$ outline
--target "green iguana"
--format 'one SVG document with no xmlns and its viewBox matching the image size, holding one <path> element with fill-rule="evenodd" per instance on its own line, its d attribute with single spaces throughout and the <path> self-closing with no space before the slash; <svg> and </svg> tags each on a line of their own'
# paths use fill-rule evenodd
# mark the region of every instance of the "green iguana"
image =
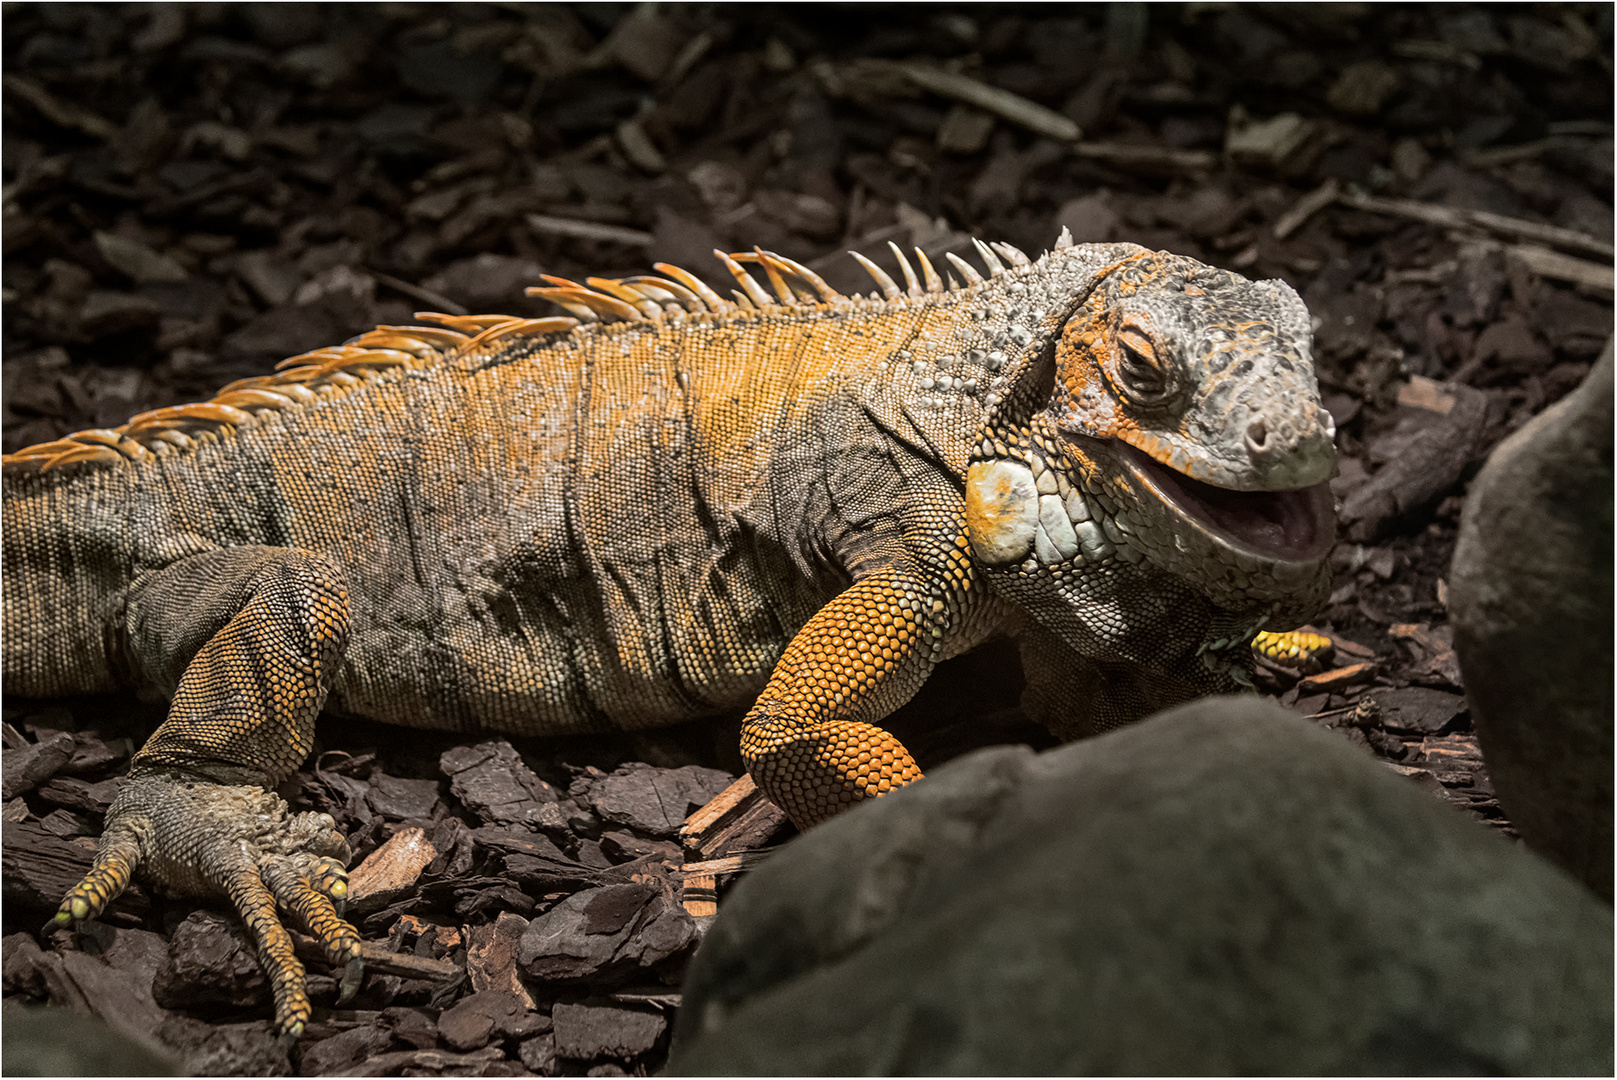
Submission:
<svg viewBox="0 0 1617 1080">
<path fill-rule="evenodd" d="M 878 726 L 943 660 L 1000 633 L 1020 640 L 1029 714 L 1070 739 L 1245 682 L 1256 629 L 1297 626 L 1323 602 L 1333 535 L 1334 426 L 1317 398 L 1308 314 L 1294 291 L 1128 244 L 1076 246 L 1065 236 L 1036 263 L 1008 245 L 977 245 L 988 278 L 954 255 L 948 286 L 920 251 L 917 270 L 899 253 L 905 288 L 863 257 L 882 293 L 845 298 L 800 264 L 763 252 L 720 257 L 739 285 L 728 301 L 686 271 L 529 289 L 568 310 L 568 318 L 421 315 L 435 326 L 387 327 L 283 363 L 278 374 L 231 383 L 212 402 L 165 408 L 4 458 L 4 677 L 7 691 L 33 697 L 134 687 L 173 698 L 168 717 L 138 753 L 108 817 L 92 870 L 61 904 L 59 925 L 96 917 L 137 870 L 171 891 L 227 896 L 249 927 L 274 988 L 279 1030 L 295 1036 L 310 1017 L 303 975 L 278 912 L 294 915 L 356 983 L 360 939 L 339 913 L 348 847 L 326 814 L 293 812 L 269 790 L 304 761 L 321 707 L 420 728 L 527 735 L 659 726 L 749 705 L 741 752 L 758 786 L 802 827 L 921 777 L 905 747 Z"/>
</svg>

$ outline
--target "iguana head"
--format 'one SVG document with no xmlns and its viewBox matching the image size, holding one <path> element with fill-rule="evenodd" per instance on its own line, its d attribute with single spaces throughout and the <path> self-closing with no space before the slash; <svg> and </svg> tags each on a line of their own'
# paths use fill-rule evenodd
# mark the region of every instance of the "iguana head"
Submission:
<svg viewBox="0 0 1617 1080">
<path fill-rule="evenodd" d="M 973 552 L 997 585 L 1050 624 L 1064 624 L 1063 607 L 1094 606 L 1112 567 L 1115 586 L 1154 570 L 1206 598 L 1222 620 L 1207 640 L 1224 644 L 1262 622 L 1276 629 L 1306 621 L 1322 603 L 1330 580 L 1326 560 L 1334 538 L 1334 511 L 1328 481 L 1335 471 L 1334 424 L 1320 403 L 1312 364 L 1310 317 L 1294 290 L 1280 281 L 1254 282 L 1182 257 L 1117 244 L 1099 266 L 1089 254 L 1089 272 L 1042 342 L 1021 359 L 1019 379 L 994 408 L 967 470 L 967 528 Z M 1071 632 L 1097 624 L 1090 609 Z"/>
</svg>

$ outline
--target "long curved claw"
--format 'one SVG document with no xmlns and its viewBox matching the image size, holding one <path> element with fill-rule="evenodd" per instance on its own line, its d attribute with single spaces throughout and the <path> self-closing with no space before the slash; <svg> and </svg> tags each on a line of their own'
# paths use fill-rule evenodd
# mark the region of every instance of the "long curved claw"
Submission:
<svg viewBox="0 0 1617 1080">
<path fill-rule="evenodd" d="M 352 999 L 360 987 L 363 978 L 364 970 L 363 959 L 356 956 L 345 965 L 340 985 L 338 1004 L 344 1004 Z"/>
</svg>

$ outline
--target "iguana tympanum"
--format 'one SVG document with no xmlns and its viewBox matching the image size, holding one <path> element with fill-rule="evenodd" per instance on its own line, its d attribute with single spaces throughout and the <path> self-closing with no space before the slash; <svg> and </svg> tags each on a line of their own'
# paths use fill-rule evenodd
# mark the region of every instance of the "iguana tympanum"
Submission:
<svg viewBox="0 0 1617 1080">
<path fill-rule="evenodd" d="M 7 691 L 36 697 L 133 686 L 173 698 L 168 716 L 135 757 L 88 875 L 61 904 L 60 925 L 95 917 L 139 868 L 161 887 L 228 897 L 249 926 L 274 985 L 279 1029 L 296 1035 L 310 1016 L 302 972 L 278 912 L 291 912 L 356 979 L 359 938 L 339 916 L 348 846 L 325 814 L 293 814 L 270 790 L 306 758 L 321 707 L 414 727 L 534 735 L 662 725 L 749 705 L 741 753 L 758 786 L 802 827 L 921 777 L 907 750 L 878 725 L 945 659 L 1000 633 L 1019 638 L 1029 713 L 1064 738 L 1083 736 L 1245 681 L 1256 628 L 1287 629 L 1322 602 L 1333 528 L 1333 424 L 1317 399 L 1309 316 L 1294 291 L 1130 244 L 1073 245 L 1067 236 L 1035 263 L 1009 245 L 976 245 L 989 275 L 950 255 L 959 282 L 899 256 L 906 288 L 866 261 L 882 293 L 845 298 L 797 262 L 763 252 L 720 257 L 739 285 L 728 301 L 687 272 L 534 288 L 571 317 L 421 316 L 434 326 L 381 328 L 226 387 L 212 402 L 149 411 L 117 429 L 84 431 L 4 458 L 4 677 Z"/>
</svg>

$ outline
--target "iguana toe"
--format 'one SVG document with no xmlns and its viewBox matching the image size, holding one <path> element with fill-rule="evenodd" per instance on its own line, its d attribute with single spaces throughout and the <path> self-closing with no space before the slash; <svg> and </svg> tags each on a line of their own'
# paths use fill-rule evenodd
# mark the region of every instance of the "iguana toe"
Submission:
<svg viewBox="0 0 1617 1080">
<path fill-rule="evenodd" d="M 107 814 L 107 827 L 90 873 L 66 896 L 54 922 L 63 926 L 95 917 L 126 886 L 135 866 L 168 891 L 187 896 L 227 896 L 247 927 L 273 989 L 277 1030 L 293 1039 L 301 1035 L 311 1015 L 303 966 L 294 954 L 293 941 L 282 921 L 282 911 L 317 939 L 331 964 L 344 969 L 342 987 L 345 1000 L 357 989 L 361 973 L 359 935 L 339 914 L 334 902 L 346 897 L 348 846 L 329 815 L 314 812 L 292 813 L 282 799 L 258 786 L 217 784 L 171 767 L 134 770 Z"/>
</svg>

